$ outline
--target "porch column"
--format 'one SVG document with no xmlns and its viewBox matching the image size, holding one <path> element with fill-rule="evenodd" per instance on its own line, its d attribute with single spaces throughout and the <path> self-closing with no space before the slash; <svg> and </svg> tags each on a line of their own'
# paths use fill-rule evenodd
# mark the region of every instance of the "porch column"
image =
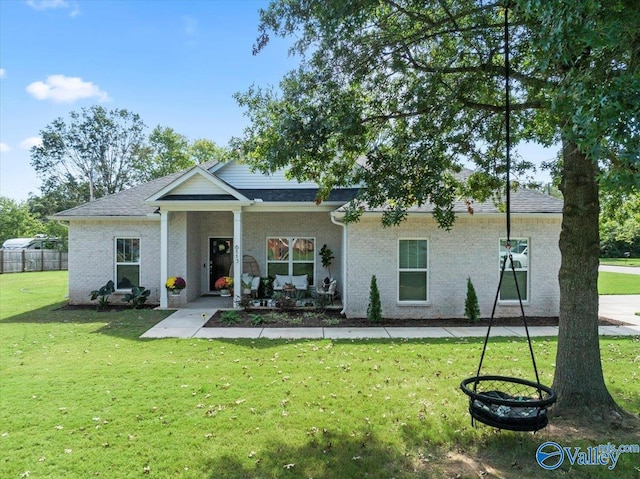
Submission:
<svg viewBox="0 0 640 479">
<path fill-rule="evenodd" d="M 242 297 L 242 284 L 241 280 L 243 271 L 243 233 L 242 210 L 233 211 L 234 219 L 234 246 L 233 257 L 234 269 L 233 267 L 234 275 L 234 286 L 233 291 L 234 307 L 239 308 L 238 300 Z"/>
<path fill-rule="evenodd" d="M 160 234 L 161 232 L 160 241 L 160 278 L 161 282 L 160 287 L 160 308 L 168 308 L 168 292 L 165 286 L 168 276 L 168 212 L 161 209 L 160 214 L 161 215 L 160 222 Z"/>
</svg>

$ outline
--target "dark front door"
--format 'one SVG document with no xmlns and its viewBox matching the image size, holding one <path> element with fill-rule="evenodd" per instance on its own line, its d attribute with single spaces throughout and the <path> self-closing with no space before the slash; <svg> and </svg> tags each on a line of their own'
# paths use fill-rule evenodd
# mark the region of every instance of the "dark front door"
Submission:
<svg viewBox="0 0 640 479">
<path fill-rule="evenodd" d="M 209 256 L 210 260 L 209 265 L 209 290 L 215 290 L 215 283 L 218 278 L 229 275 L 229 270 L 232 263 L 233 238 L 209 238 Z"/>
</svg>

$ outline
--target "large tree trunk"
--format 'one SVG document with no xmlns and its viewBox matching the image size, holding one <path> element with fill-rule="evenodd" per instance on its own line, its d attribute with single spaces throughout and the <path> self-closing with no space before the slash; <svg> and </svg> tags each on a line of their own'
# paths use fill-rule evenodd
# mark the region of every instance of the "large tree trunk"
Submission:
<svg viewBox="0 0 640 479">
<path fill-rule="evenodd" d="M 555 415 L 586 419 L 585 414 L 592 420 L 609 417 L 611 412 L 619 410 L 605 385 L 601 363 L 598 329 L 598 291 L 597 287 L 599 256 L 599 205 L 598 186 L 596 177 L 597 169 L 595 162 L 591 161 L 572 142 L 563 142 L 563 175 L 561 189 L 564 195 L 563 218 L 559 244 L 562 258 L 559 275 L 560 297 L 559 330 L 555 377 L 553 386 L 559 397 L 553 409 Z"/>
</svg>

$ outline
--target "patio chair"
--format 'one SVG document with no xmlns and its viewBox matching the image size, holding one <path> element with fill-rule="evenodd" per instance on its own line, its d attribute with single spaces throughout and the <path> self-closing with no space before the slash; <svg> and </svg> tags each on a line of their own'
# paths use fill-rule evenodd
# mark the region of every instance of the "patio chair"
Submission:
<svg viewBox="0 0 640 479">
<path fill-rule="evenodd" d="M 317 291 L 317 295 L 325 297 L 330 300 L 330 304 L 333 305 L 334 298 L 336 297 L 337 291 L 337 280 L 333 279 L 335 280 L 331 280 L 326 288 L 319 288 Z"/>
<path fill-rule="evenodd" d="M 261 281 L 259 265 L 253 256 L 249 255 L 243 255 L 243 271 L 241 276 L 243 284 L 250 285 L 250 293 L 251 297 L 258 298 L 258 291 Z M 229 270 L 229 276 L 233 277 L 234 272 L 232 263 Z"/>
</svg>

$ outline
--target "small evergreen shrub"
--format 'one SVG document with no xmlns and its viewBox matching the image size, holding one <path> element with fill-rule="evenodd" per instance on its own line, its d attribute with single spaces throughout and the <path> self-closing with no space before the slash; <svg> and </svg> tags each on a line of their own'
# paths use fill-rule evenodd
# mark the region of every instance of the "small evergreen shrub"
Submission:
<svg viewBox="0 0 640 479">
<path fill-rule="evenodd" d="M 474 287 L 470 277 L 468 277 L 467 284 L 467 291 L 465 303 L 465 314 L 466 318 L 472 322 L 476 322 L 480 317 L 480 312 L 477 295 Z"/>
<path fill-rule="evenodd" d="M 377 323 L 382 321 L 382 317 L 381 304 L 380 296 L 377 284 L 376 276 L 374 274 L 371 279 L 370 289 L 369 304 L 367 310 L 367 317 L 369 321 Z"/>
<path fill-rule="evenodd" d="M 229 325 L 238 323 L 240 319 L 240 315 L 238 311 L 236 310 L 226 310 L 221 313 L 220 321 L 225 324 Z"/>
</svg>

